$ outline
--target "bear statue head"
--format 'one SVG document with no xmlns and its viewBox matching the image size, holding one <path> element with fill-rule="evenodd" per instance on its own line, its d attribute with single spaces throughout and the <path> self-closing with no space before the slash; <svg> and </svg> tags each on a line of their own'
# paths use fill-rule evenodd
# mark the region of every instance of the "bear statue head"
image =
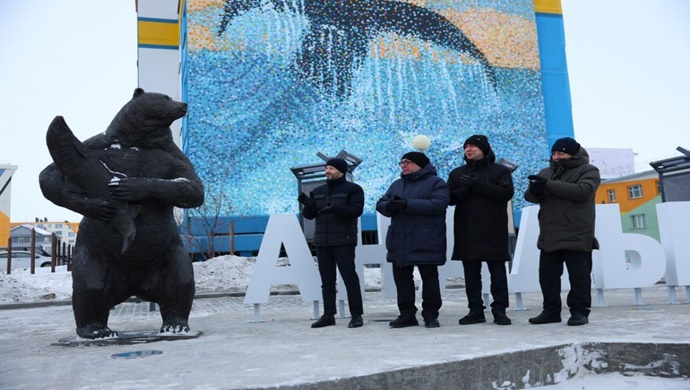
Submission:
<svg viewBox="0 0 690 390">
<path fill-rule="evenodd" d="M 125 139 L 136 143 L 148 140 L 158 140 L 162 137 L 167 138 L 170 134 L 170 125 L 176 120 L 186 115 L 188 104 L 176 101 L 164 94 L 151 92 L 146 92 L 140 88 L 136 88 L 131 100 L 123 106 L 111 123 L 106 132 L 111 138 L 120 140 Z"/>
</svg>

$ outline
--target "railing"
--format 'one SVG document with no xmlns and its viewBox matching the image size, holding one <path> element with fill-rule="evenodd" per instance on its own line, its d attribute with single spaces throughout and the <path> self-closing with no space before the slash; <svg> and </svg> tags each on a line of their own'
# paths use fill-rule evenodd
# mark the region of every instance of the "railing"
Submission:
<svg viewBox="0 0 690 390">
<path fill-rule="evenodd" d="M 56 234 L 52 232 L 51 241 L 51 250 L 49 254 L 51 259 L 50 263 L 51 271 L 54 274 L 56 266 L 61 266 L 66 265 L 67 271 L 71 271 L 73 251 L 73 246 L 60 241 Z M 12 268 L 12 256 L 13 250 L 25 250 L 30 252 L 30 273 L 35 275 L 37 249 L 35 232 L 32 228 L 30 241 L 28 246 L 13 244 L 11 238 L 8 238 L 7 247 L 7 258 L 6 271 L 8 275 L 11 274 Z M 44 248 L 40 248 L 41 251 L 45 252 Z"/>
</svg>

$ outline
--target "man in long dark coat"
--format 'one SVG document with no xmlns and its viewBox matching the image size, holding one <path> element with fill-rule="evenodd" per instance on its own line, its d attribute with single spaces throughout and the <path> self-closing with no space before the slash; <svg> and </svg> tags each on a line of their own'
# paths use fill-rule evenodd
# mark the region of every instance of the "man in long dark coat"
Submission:
<svg viewBox="0 0 690 390">
<path fill-rule="evenodd" d="M 509 168 L 495 163 L 495 155 L 485 135 L 473 135 L 464 142 L 466 164 L 451 171 L 448 181 L 450 192 L 450 205 L 456 205 L 454 217 L 454 235 L 455 243 L 452 260 L 463 260 L 464 272 L 469 313 L 458 322 L 462 325 L 474 324 L 486 322 L 482 297 L 481 267 L 483 261 L 487 263 L 491 275 L 492 311 L 495 323 L 501 325 L 510 325 L 511 321 L 506 315 L 506 309 L 509 305 L 506 264 L 510 257 L 508 247 L 508 224 L 507 205 L 514 193 L 512 178 Z"/>
</svg>

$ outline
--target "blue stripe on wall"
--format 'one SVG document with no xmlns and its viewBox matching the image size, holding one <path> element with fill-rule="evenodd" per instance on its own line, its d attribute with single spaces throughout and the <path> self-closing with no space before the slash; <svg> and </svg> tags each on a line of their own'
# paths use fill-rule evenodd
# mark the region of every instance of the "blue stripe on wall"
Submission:
<svg viewBox="0 0 690 390">
<path fill-rule="evenodd" d="M 556 139 L 564 137 L 574 137 L 574 131 L 570 93 L 565 50 L 565 43 L 563 21 L 562 15 L 542 13 L 536 13 L 536 18 L 538 41 L 542 74 L 542 84 L 544 100 L 545 117 L 549 144 L 551 146 Z"/>
</svg>

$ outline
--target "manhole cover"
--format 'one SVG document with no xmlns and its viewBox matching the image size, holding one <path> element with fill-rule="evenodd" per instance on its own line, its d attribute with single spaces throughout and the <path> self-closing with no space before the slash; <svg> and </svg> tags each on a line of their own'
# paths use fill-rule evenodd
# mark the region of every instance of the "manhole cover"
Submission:
<svg viewBox="0 0 690 390">
<path fill-rule="evenodd" d="M 141 358 L 155 355 L 159 355 L 164 352 L 157 350 L 143 350 L 141 351 L 137 351 L 121 353 L 110 355 L 114 359 L 130 359 Z"/>
</svg>

